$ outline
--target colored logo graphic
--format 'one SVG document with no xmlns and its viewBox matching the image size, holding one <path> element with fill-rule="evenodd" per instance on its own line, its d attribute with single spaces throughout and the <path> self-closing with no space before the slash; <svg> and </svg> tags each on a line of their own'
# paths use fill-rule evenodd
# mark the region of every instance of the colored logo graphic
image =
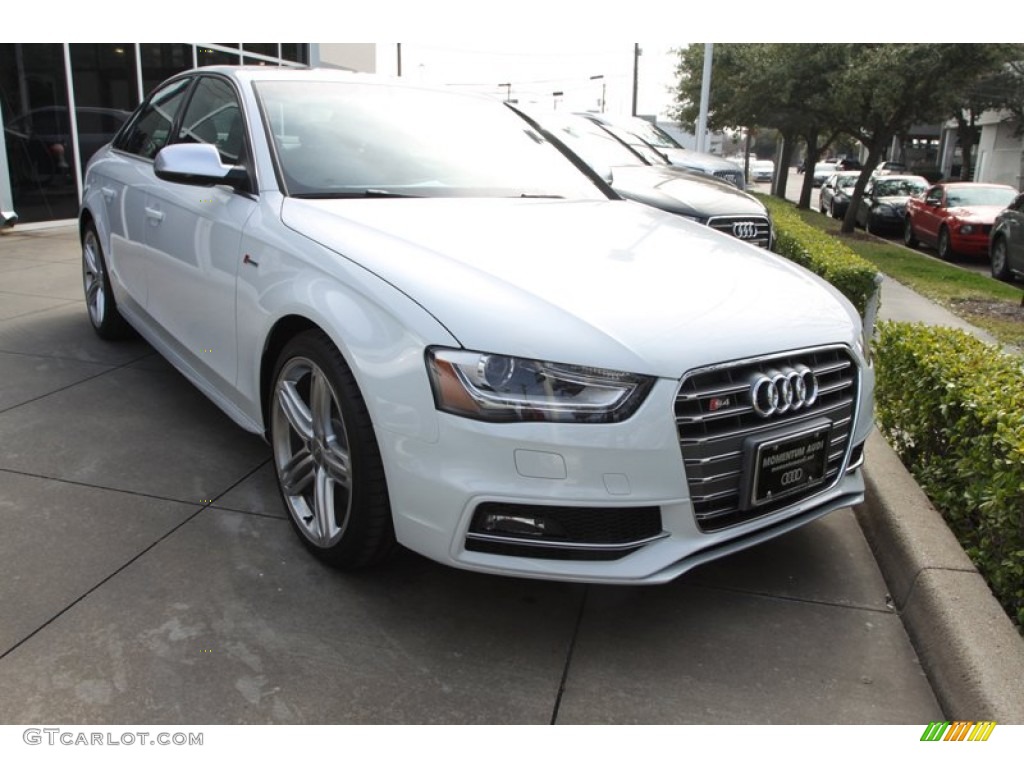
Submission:
<svg viewBox="0 0 1024 768">
<path fill-rule="evenodd" d="M 922 741 L 987 741 L 997 724 L 993 721 L 957 721 L 947 722 L 930 722 L 920 739 Z"/>
</svg>

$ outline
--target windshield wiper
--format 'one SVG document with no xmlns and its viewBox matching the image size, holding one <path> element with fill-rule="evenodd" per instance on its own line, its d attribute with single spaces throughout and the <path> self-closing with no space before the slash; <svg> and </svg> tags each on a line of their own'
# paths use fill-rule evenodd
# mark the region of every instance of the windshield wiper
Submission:
<svg viewBox="0 0 1024 768">
<path fill-rule="evenodd" d="M 372 188 L 356 191 L 320 192 L 298 193 L 291 196 L 298 199 L 310 199 L 314 200 L 331 199 L 376 198 L 420 198 L 424 196 L 394 192 L 382 189 Z"/>
</svg>

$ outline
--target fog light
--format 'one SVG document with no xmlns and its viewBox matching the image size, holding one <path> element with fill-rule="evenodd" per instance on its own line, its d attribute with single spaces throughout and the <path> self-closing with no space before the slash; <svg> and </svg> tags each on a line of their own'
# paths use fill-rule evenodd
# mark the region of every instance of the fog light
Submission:
<svg viewBox="0 0 1024 768">
<path fill-rule="evenodd" d="M 565 537 L 565 530 L 558 521 L 547 518 L 522 515 L 511 515 L 495 513 L 485 513 L 479 523 L 479 530 L 490 534 L 537 538 Z"/>
</svg>

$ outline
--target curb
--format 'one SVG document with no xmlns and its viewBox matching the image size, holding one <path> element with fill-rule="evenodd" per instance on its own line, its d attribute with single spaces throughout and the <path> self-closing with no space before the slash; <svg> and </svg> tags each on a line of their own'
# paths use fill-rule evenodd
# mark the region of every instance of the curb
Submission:
<svg viewBox="0 0 1024 768">
<path fill-rule="evenodd" d="M 853 508 L 880 568 L 898 612 L 945 715 L 951 719 L 1024 724 L 1024 641 L 950 530 L 877 429 L 868 438 L 867 449 L 870 458 L 865 468 L 866 502 Z"/>
</svg>

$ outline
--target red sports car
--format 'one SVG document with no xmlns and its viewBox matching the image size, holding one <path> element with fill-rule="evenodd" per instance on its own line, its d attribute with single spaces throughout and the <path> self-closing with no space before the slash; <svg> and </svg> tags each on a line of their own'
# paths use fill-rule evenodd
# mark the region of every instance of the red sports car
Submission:
<svg viewBox="0 0 1024 768">
<path fill-rule="evenodd" d="M 1013 201 L 1018 192 L 1015 188 L 1007 185 L 964 182 L 945 182 L 931 186 L 921 195 L 910 199 L 907 204 L 904 226 L 904 243 L 912 248 L 919 242 L 936 246 L 940 259 L 949 260 L 956 254 L 987 257 L 989 237 L 996 215 Z"/>
</svg>

